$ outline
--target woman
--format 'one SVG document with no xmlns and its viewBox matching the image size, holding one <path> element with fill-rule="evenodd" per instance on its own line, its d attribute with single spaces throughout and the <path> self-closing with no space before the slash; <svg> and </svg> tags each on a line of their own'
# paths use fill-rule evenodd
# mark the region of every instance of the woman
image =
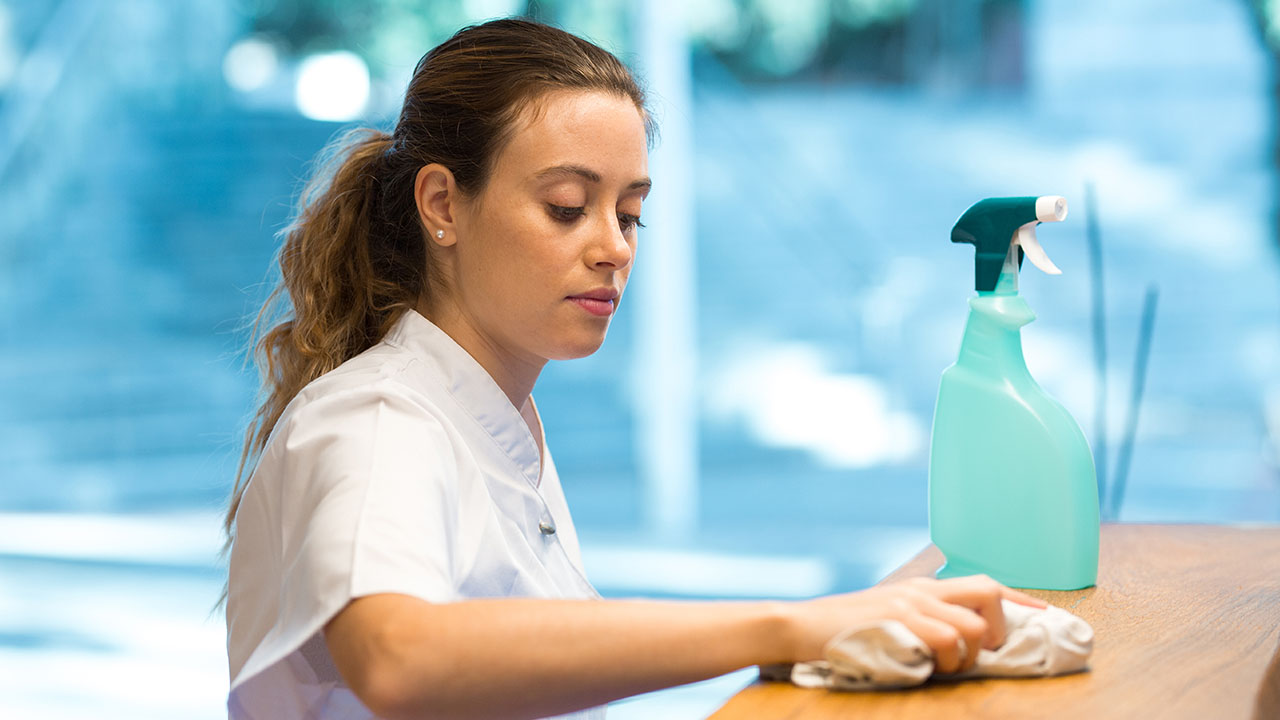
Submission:
<svg viewBox="0 0 1280 720">
<path fill-rule="evenodd" d="M 624 66 L 602 49 L 556 29 L 522 20 L 500 20 L 463 30 L 425 56 L 415 71 L 394 134 L 366 132 L 347 142 L 330 171 L 308 187 L 279 257 L 291 313 L 258 342 L 268 393 L 245 445 L 249 482 L 237 485 L 226 526 L 232 535 L 227 608 L 231 716 L 239 718 L 385 718 L 603 716 L 601 705 L 613 699 L 722 674 L 749 665 L 818 659 L 827 640 L 856 623 L 897 618 L 930 645 L 943 672 L 971 666 L 978 647 L 997 647 L 1004 637 L 1000 598 L 1039 603 L 984 578 L 913 582 L 799 603 L 705 603 L 601 601 L 583 575 L 577 541 L 531 391 L 546 361 L 587 356 L 599 347 L 631 273 L 643 200 L 648 193 L 647 152 L 651 128 L 642 93 Z"/>
</svg>

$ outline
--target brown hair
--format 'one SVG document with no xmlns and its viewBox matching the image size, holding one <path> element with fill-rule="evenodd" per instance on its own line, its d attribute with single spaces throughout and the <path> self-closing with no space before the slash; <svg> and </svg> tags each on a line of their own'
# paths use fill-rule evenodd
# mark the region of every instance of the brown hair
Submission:
<svg viewBox="0 0 1280 720">
<path fill-rule="evenodd" d="M 523 19 L 503 19 L 465 28 L 426 54 L 415 68 L 394 133 L 365 129 L 348 132 L 329 147 L 319 171 L 301 193 L 295 220 L 282 232 L 284 242 L 277 256 L 282 278 L 253 322 L 253 356 L 263 379 L 263 398 L 247 431 L 224 528 L 229 542 L 244 486 L 287 405 L 306 384 L 377 343 L 403 313 L 440 290 L 442 281 L 432 264 L 413 193 L 418 169 L 437 162 L 450 169 L 461 191 L 472 198 L 483 190 L 495 160 L 519 116 L 551 90 L 598 90 L 631 99 L 643 116 L 650 141 L 655 133 L 642 90 L 626 67 L 612 53 L 562 30 Z"/>
</svg>

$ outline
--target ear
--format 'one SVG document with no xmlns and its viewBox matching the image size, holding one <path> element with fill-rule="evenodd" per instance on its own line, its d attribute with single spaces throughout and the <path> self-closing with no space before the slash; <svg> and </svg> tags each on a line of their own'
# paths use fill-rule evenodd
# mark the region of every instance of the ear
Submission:
<svg viewBox="0 0 1280 720">
<path fill-rule="evenodd" d="M 418 170 L 415 182 L 415 200 L 418 210 L 419 219 L 429 240 L 442 247 L 448 247 L 457 241 L 457 230 L 455 217 L 461 208 L 461 195 L 451 170 L 438 163 L 433 163 L 424 166 Z M 444 233 L 443 238 L 437 236 L 441 229 Z"/>
</svg>

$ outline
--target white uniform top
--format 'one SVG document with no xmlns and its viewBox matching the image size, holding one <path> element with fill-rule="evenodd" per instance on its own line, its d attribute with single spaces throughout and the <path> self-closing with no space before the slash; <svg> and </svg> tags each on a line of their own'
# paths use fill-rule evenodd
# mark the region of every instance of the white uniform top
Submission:
<svg viewBox="0 0 1280 720">
<path fill-rule="evenodd" d="M 230 679 L 229 716 L 235 720 L 366 719 L 374 716 L 341 681 L 324 643 L 322 627 L 353 598 L 378 593 L 401 593 L 437 603 L 484 597 L 599 598 L 585 577 L 576 536 L 554 464 L 544 442 L 543 458 L 525 420 L 485 370 L 444 332 L 415 311 L 407 311 L 380 343 L 308 385 L 288 406 L 273 431 L 239 505 L 230 560 L 227 621 Z M 567 717 L 603 719 L 602 706 Z"/>
</svg>

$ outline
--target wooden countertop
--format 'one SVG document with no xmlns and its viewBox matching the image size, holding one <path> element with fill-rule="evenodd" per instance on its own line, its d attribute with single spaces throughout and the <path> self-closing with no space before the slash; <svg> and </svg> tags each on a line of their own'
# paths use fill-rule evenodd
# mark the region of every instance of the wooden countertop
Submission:
<svg viewBox="0 0 1280 720">
<path fill-rule="evenodd" d="M 905 691 L 850 693 L 803 689 L 784 683 L 756 682 L 729 700 L 710 720 L 822 720 L 826 718 L 893 718 L 899 720 L 949 718 L 1194 718 L 1280 720 L 1280 527 L 1117 524 L 1102 528 L 1098 586 L 1084 590 L 1064 592 L 1034 590 L 1030 593 L 1080 615 L 1095 628 L 1095 647 L 1088 672 L 1053 678 L 976 680 L 931 684 Z M 942 554 L 931 545 L 884 580 L 932 574 L 942 563 Z"/>
</svg>

